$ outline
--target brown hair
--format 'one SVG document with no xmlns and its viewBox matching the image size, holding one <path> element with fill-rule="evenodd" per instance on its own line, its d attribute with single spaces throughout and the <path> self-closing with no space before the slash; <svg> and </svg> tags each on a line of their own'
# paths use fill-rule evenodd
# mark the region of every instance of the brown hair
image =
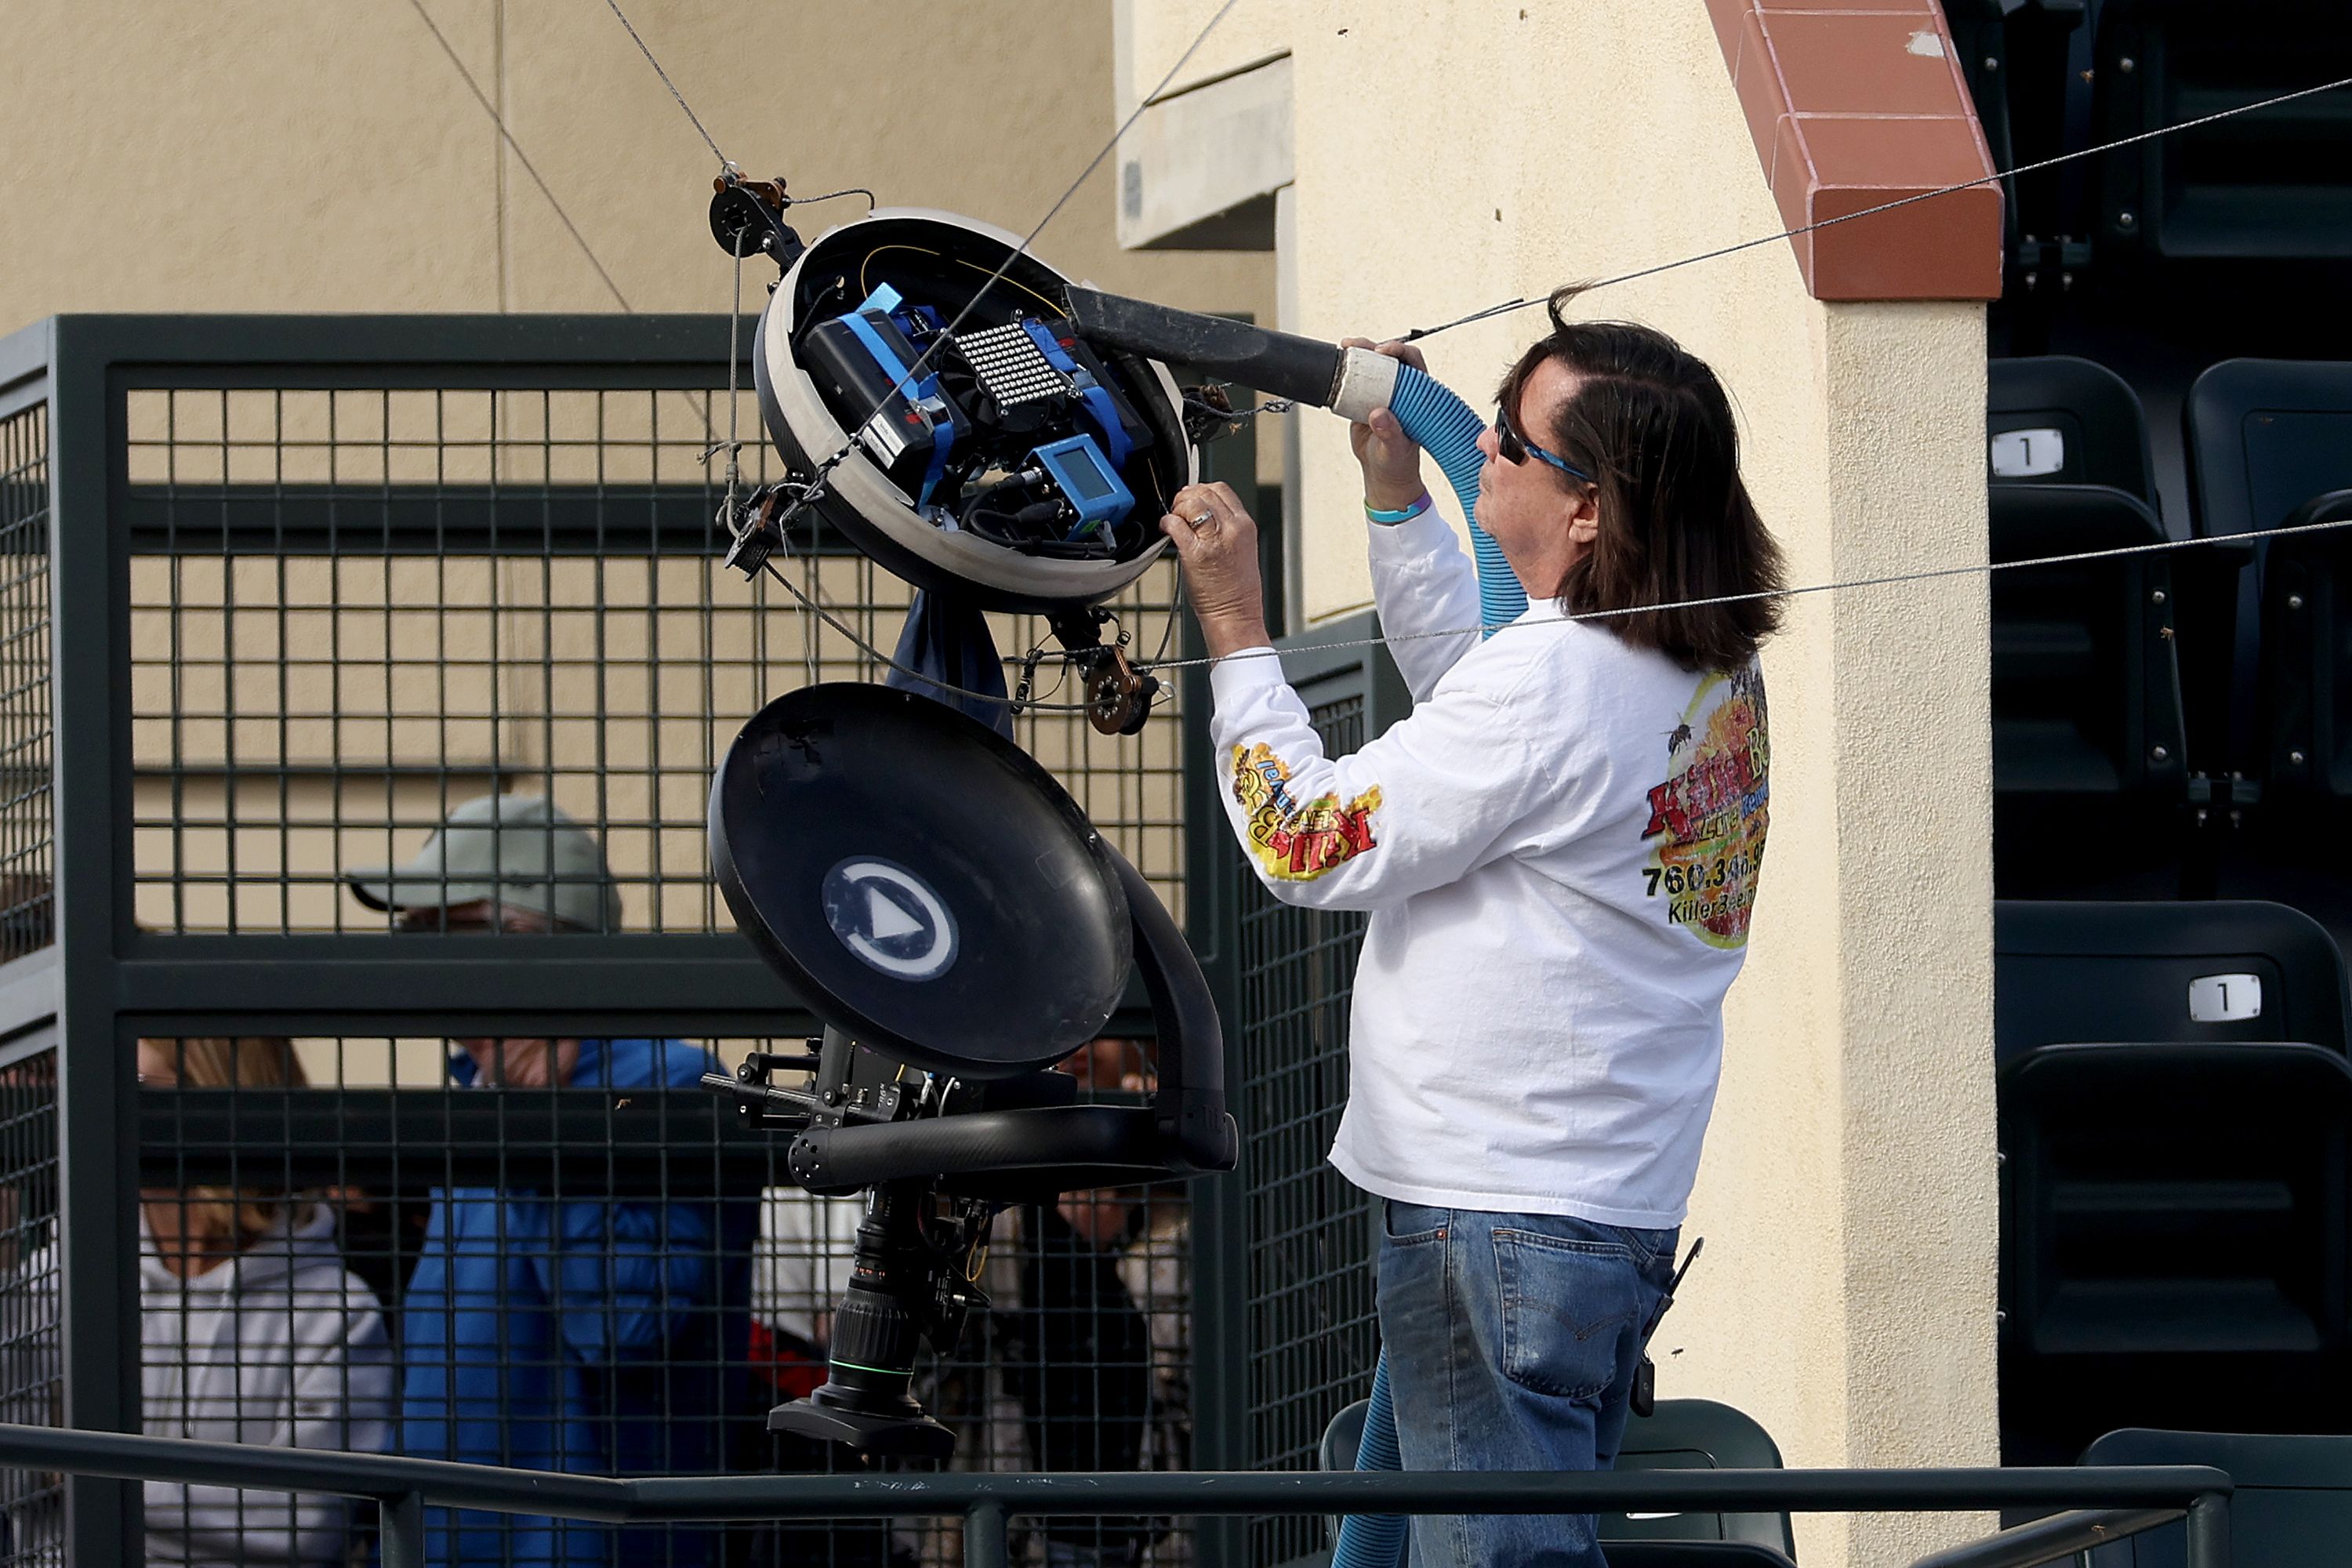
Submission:
<svg viewBox="0 0 2352 1568">
<path fill-rule="evenodd" d="M 188 1089 L 292 1089 L 308 1087 L 307 1078 L 290 1039 L 281 1037 L 207 1037 L 143 1039 L 172 1060 L 177 1086 Z M 240 1252 L 278 1221 L 288 1195 L 255 1188 L 206 1184 L 189 1187 L 181 1194 L 181 1226 L 185 1241 L 199 1247 L 219 1245 Z"/>
<path fill-rule="evenodd" d="M 1737 429 L 1727 395 L 1708 366 L 1655 329 L 1625 321 L 1570 322 L 1562 312 L 1582 286 L 1556 290 L 1549 303 L 1552 331 L 1528 350 L 1506 377 L 1497 395 L 1532 437 L 1593 477 L 1600 524 L 1591 550 L 1566 573 L 1553 592 L 1568 615 L 1604 612 L 1600 621 L 1627 644 L 1661 652 L 1690 670 L 1735 669 L 1748 661 L 1781 618 L 1778 597 L 1761 596 L 1698 607 L 1605 614 L 1726 595 L 1775 595 L 1783 586 L 1781 552 L 1756 510 L 1739 475 Z M 1580 378 L 1575 389 L 1540 430 L 1517 403 L 1532 372 L 1547 360 L 1556 360 Z"/>
</svg>

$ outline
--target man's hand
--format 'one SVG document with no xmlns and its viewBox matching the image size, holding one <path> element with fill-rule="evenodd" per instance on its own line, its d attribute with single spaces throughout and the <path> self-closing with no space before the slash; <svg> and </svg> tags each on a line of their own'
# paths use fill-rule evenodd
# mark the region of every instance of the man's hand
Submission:
<svg viewBox="0 0 2352 1568">
<path fill-rule="evenodd" d="M 1213 658 L 1271 643 L 1265 626 L 1256 525 L 1230 486 L 1221 483 L 1189 486 L 1179 491 L 1161 524 L 1181 560 L 1190 603 L 1201 626 L 1208 653 Z"/>
<path fill-rule="evenodd" d="M 1384 510 L 1398 510 L 1409 507 L 1426 491 L 1421 470 L 1422 449 L 1405 437 L 1394 415 L 1384 409 L 1374 412 L 1370 422 L 1350 425 L 1351 444 L 1363 473 L 1365 504 Z M 1425 371 L 1425 361 L 1417 345 L 1394 341 L 1377 345 L 1366 338 L 1349 338 L 1342 346 L 1372 350 Z"/>
</svg>

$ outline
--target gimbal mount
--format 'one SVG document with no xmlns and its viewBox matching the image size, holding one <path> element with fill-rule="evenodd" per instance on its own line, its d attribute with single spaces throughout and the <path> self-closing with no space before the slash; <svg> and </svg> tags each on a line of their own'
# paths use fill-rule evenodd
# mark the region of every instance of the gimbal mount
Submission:
<svg viewBox="0 0 2352 1568">
<path fill-rule="evenodd" d="M 776 1408 L 770 1426 L 882 1456 L 944 1458 L 954 1438 L 914 1401 L 910 1380 L 920 1342 L 949 1348 L 982 1295 L 976 1282 L 990 1222 L 1003 1205 L 1234 1167 L 1239 1139 L 1223 1100 L 1222 1032 L 1206 982 L 1173 920 L 1145 881 L 1034 761 L 985 726 L 930 699 L 865 684 L 803 687 L 769 704 L 732 744 L 713 784 L 709 826 L 715 875 L 740 930 L 830 1026 L 812 1055 L 754 1055 L 734 1077 L 706 1077 L 756 1127 L 793 1134 L 788 1163 L 793 1181 L 815 1194 L 869 1193 L 845 1299 L 834 1317 L 828 1380 L 809 1397 Z M 1045 1069 L 1100 1033 L 1133 970 L 1145 984 L 1159 1046 L 1158 1084 L 1144 1106 L 1077 1104 L 1075 1079 Z M 778 1072 L 813 1072 L 806 1089 L 778 1085 Z"/>
<path fill-rule="evenodd" d="M 1042 767 L 989 726 L 925 694 L 837 683 L 788 692 L 749 721 L 717 772 L 709 812 L 713 872 L 740 930 L 828 1027 L 809 1055 L 755 1055 L 735 1078 L 708 1078 L 756 1126 L 791 1135 L 791 1178 L 815 1194 L 868 1193 L 823 1387 L 772 1413 L 770 1426 L 892 1457 L 944 1458 L 953 1439 L 911 1395 L 919 1344 L 952 1345 L 972 1307 L 990 1221 L 1006 1205 L 1234 1167 L 1239 1139 L 1224 1106 L 1220 1023 L 1198 964 L 1157 896 Z M 980 610 L 1040 612 L 1076 668 L 1089 721 L 1104 734 L 1139 731 L 1159 684 L 1103 637 L 1104 602 L 1145 574 L 1166 550 L 1156 521 L 1198 469 L 1197 432 L 1165 364 L 1125 349 L 1098 352 L 1067 320 L 1070 283 L 1003 231 L 948 214 L 885 208 L 803 244 L 787 225 L 784 184 L 730 174 L 713 195 L 712 234 L 738 260 L 762 252 L 780 268 L 751 356 L 761 416 L 786 474 L 730 521 L 730 563 L 751 572 L 818 522 L 915 586 Z M 1101 1033 L 1134 973 L 1144 982 L 1156 1023 L 1158 1085 L 1142 1106 L 1076 1104 L 1075 1080 L 1047 1069 Z M 805 1089 L 777 1078 L 813 1071 Z"/>
</svg>

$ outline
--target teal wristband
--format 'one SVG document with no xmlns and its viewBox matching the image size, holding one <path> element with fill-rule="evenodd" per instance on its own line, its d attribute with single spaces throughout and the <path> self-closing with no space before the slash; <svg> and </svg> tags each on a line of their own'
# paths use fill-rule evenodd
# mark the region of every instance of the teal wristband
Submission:
<svg viewBox="0 0 2352 1568">
<path fill-rule="evenodd" d="M 1365 506 L 1365 515 L 1370 521 L 1385 526 L 1391 526 L 1404 522 L 1427 511 L 1434 502 L 1425 490 L 1418 499 L 1405 509 L 1391 510 L 1373 508 L 1367 502 Z"/>
</svg>

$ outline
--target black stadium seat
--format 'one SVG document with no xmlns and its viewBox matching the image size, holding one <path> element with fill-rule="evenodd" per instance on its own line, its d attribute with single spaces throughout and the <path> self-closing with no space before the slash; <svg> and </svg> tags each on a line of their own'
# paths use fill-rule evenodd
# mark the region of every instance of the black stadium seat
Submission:
<svg viewBox="0 0 2352 1568">
<path fill-rule="evenodd" d="M 1654 1517 L 1601 1516 L 1597 1526 L 1611 1568 L 1790 1568 L 1795 1553 L 1790 1516 L 1783 1513 L 1679 1513 Z M 1780 1468 L 1783 1463 L 1778 1447 L 1761 1426 L 1734 1407 L 1703 1399 L 1658 1400 L 1650 1417 L 1630 1416 L 1616 1464 L 1620 1470 L 1675 1469 Z M 1325 1470 L 1352 1468 L 1370 1401 L 1360 1399 L 1340 1410 L 1328 1426 L 1318 1447 L 1318 1467 Z"/>
<path fill-rule="evenodd" d="M 2352 363 L 2233 359 L 2210 366 L 2190 386 L 2184 411 L 2198 533 L 2217 538 L 2282 526 L 2299 507 L 2326 493 L 2352 487 Z"/>
<path fill-rule="evenodd" d="M 2079 82 L 2072 62 L 2084 16 L 2084 0 L 1946 0 L 1943 8 L 1957 63 L 1967 81 L 1993 168 L 2010 170 L 2042 162 L 2070 149 L 2068 100 L 2079 89 L 2087 110 L 2087 86 Z M 2006 301 L 2039 289 L 2055 297 L 2067 288 L 2063 272 L 2087 263 L 2078 195 L 2071 192 L 2056 170 L 2003 179 L 2003 253 L 2009 258 Z"/>
<path fill-rule="evenodd" d="M 2260 738 L 2272 817 L 2292 819 L 2299 807 L 2352 802 L 2352 526 L 2340 531 L 2272 541 L 2263 573 L 2259 688 L 2261 707 Z M 2352 487 L 2325 492 L 2287 516 L 2286 526 L 2352 521 Z"/>
<path fill-rule="evenodd" d="M 1780 1468 L 1783 1460 L 1776 1444 L 1760 1424 L 1735 1407 L 1705 1399 L 1658 1400 L 1651 1416 L 1630 1418 L 1617 1460 L 1619 1470 Z M 1752 1552 L 1768 1552 L 1788 1559 L 1795 1554 L 1790 1517 L 1784 1513 L 1685 1514 L 1652 1518 L 1604 1515 L 1598 1527 L 1612 1568 L 1654 1562 L 1633 1554 L 1637 1546 L 1654 1547 L 1668 1542 L 1736 1544 Z M 1692 1559 L 1694 1568 L 1712 1559 Z"/>
<path fill-rule="evenodd" d="M 1989 458 L 1991 481 L 1998 486 L 2023 483 L 2108 486 L 2153 507 L 2156 502 L 2147 426 L 2139 395 L 2115 372 L 2086 359 L 2057 355 L 1992 360 L 1989 363 Z"/>
<path fill-rule="evenodd" d="M 2352 165 L 2343 155 L 2352 133 L 2352 98 L 2336 92 L 2310 98 L 2275 112 L 2231 119 L 2183 136 L 2153 138 L 2095 163 L 2100 189 L 2095 250 L 2164 266 L 2268 263 L 2318 267 L 2352 258 Z M 2115 142 L 2352 74 L 2352 8 L 2336 0 L 2106 0 L 2099 8 L 2093 67 L 2095 142 Z"/>
<path fill-rule="evenodd" d="M 2200 532 L 2221 536 L 2342 519 L 2352 485 L 2352 363 L 2239 359 L 2211 366 L 2194 382 L 2185 412 Z M 2336 614 L 2336 576 L 2348 541 L 2341 534 L 2323 533 L 2270 542 L 2255 555 L 2263 563 L 2259 590 L 2251 579 L 2239 601 L 2242 618 L 2260 605 L 2259 622 L 2242 625 L 2237 637 L 2239 689 L 2258 691 L 2240 721 L 2245 766 L 2265 770 L 2284 786 L 2346 797 L 2352 790 L 2334 784 L 2336 756 L 2299 723 L 2299 706 L 2316 703 L 2351 662 Z M 2312 709 L 2307 717 L 2332 733 L 2334 713 Z M 2304 751 L 2305 762 L 2278 768 L 2285 751 Z M 2305 602 L 2292 611 L 2285 601 L 2299 593 Z M 2255 730 L 2257 708 L 2267 721 Z"/>
<path fill-rule="evenodd" d="M 2341 931 L 2352 931 L 2352 897 L 2340 856 L 2330 853 L 2347 826 L 2343 807 L 2352 804 L 2352 763 L 2342 717 L 2352 679 L 2352 640 L 2346 637 L 2344 578 L 2352 529 L 2252 542 L 2238 556 L 2252 566 L 2221 600 L 2210 640 L 2230 649 L 2226 679 L 2190 689 L 2190 722 L 2202 731 L 2204 709 L 2226 706 L 2227 766 L 2258 780 L 2264 795 L 2221 887 L 2291 897 Z M 2352 363 L 2238 359 L 2213 365 L 2192 384 L 2184 412 L 2198 532 L 2218 538 L 2346 517 L 2352 483 Z"/>
<path fill-rule="evenodd" d="M 2158 554 L 2023 568 L 1994 574 L 1990 589 L 1996 889 L 2004 896 L 2104 893 L 2162 895 L 2175 890 L 2189 789 L 2181 694 L 2173 631 L 2170 560 Z M 1998 563 L 2160 542 L 2164 531 L 2147 504 L 2124 489 L 2102 484 L 1995 483 L 1990 490 L 1990 552 Z"/>
<path fill-rule="evenodd" d="M 1790 1568 L 1793 1559 L 1784 1552 L 1751 1542 L 1738 1542 L 1636 1539 L 1609 1542 L 1603 1552 L 1610 1568 Z"/>
<path fill-rule="evenodd" d="M 2081 1463 L 2098 1466 L 2198 1465 L 2224 1469 L 2235 1484 L 2230 1502 L 2230 1561 L 2234 1568 L 2294 1568 L 2344 1562 L 2352 1538 L 2352 1437 L 2338 1436 L 2270 1436 L 2126 1428 L 2101 1436 L 2081 1455 Z M 2090 1568 L 2187 1568 L 2186 1526 L 2177 1522 L 2089 1552 Z"/>
<path fill-rule="evenodd" d="M 1996 903 L 1996 1057 L 2005 1063 L 2039 1046 L 2085 1041 L 2302 1041 L 2343 1053 L 2347 1050 L 2347 978 L 2343 953 L 2318 922 L 2284 904 L 2238 901 L 2090 902 L 2003 900 Z"/>
<path fill-rule="evenodd" d="M 1990 584 L 1996 889 L 2003 896 L 2164 896 L 2179 891 L 2190 779 L 2175 635 L 2171 557 L 2157 554 L 1997 572 Z M 1989 365 L 1988 432 L 1990 557 L 1997 564 L 2164 542 L 2168 534 L 2156 510 L 2148 430 L 2138 395 L 2115 372 L 2087 360 L 2063 355 L 1992 360 Z M 2100 853 L 2082 852 L 2095 838 Z"/>
<path fill-rule="evenodd" d="M 2006 1061 L 1998 1077 L 2003 1200 L 2000 1380 L 2005 1461 L 2049 1462 L 2116 1425 L 2195 1426 L 2260 1432 L 2342 1431 L 2352 1420 L 2347 1331 L 2347 1142 L 2352 1142 L 2352 1066 L 2340 1051 L 2305 1043 L 2068 1043 L 2037 1047 Z"/>
<path fill-rule="evenodd" d="M 2003 1179 L 2001 1378 L 2004 1452 L 2011 1462 L 2054 1462 L 2098 1431 L 2123 1425 L 2215 1426 L 2251 1430 L 2322 1430 L 2352 1418 L 2346 1305 L 2347 1139 L 2352 1139 L 2352 1060 L 2347 1060 L 2346 970 L 2341 951 L 2310 917 L 2278 904 L 2227 902 L 2002 902 L 1996 903 L 1995 1043 Z"/>
<path fill-rule="evenodd" d="M 2344 955 L 2316 921 L 2281 904 L 2231 902 L 2001 902 L 1996 904 L 1995 1039 L 2003 1174 L 2001 1380 L 2004 1452 L 2011 1462 L 2056 1462 L 2097 1431 L 2126 1424 L 2315 1430 L 2352 1419 L 2326 1402 L 2347 1393 L 2345 1188 L 2352 1104 Z"/>
<path fill-rule="evenodd" d="M 2352 485 L 2352 363 L 2236 359 L 2212 365 L 2192 383 L 2183 412 L 2196 533 L 2222 539 L 2284 526 L 2308 503 Z M 2264 763 L 2257 738 L 2263 570 L 2270 552 L 2259 540 L 2238 558 L 2256 564 L 2223 599 L 2211 637 L 2234 651 L 2220 664 L 2230 672 L 2212 700 L 2227 704 L 2230 766 L 2259 775 Z"/>
</svg>

